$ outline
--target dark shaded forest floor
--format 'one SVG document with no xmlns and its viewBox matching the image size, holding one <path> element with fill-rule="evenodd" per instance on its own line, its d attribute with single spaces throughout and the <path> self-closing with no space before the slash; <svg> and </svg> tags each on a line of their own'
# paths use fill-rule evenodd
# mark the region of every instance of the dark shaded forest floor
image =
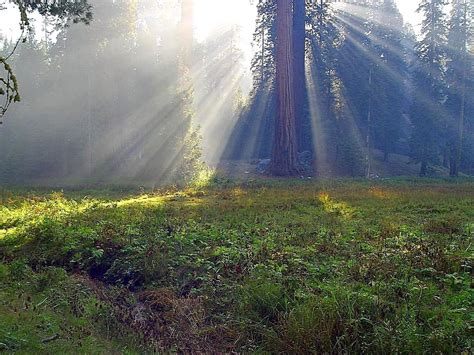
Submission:
<svg viewBox="0 0 474 355">
<path fill-rule="evenodd" d="M 0 351 L 24 353 L 105 353 L 184 352 L 361 353 L 468 353 L 472 351 L 473 303 L 474 180 L 425 180 L 404 178 L 372 181 L 342 180 L 310 182 L 306 181 L 255 180 L 237 184 L 225 179 L 214 179 L 193 188 L 161 190 L 147 193 L 129 190 L 111 189 L 56 192 L 17 190 L 0 190 Z"/>
<path fill-rule="evenodd" d="M 390 178 L 403 176 L 408 177 L 414 177 L 419 175 L 420 168 L 420 164 L 414 164 L 408 156 L 396 154 L 390 154 L 387 161 L 385 161 L 383 152 L 377 150 L 373 150 L 372 173 L 372 177 L 377 178 Z M 223 160 L 216 166 L 218 173 L 231 179 L 268 178 L 259 169 L 259 164 L 262 160 L 253 159 L 255 160 Z M 311 175 L 312 178 L 336 178 L 341 175 L 341 172 L 333 171 L 329 168 L 321 172 L 317 171 L 311 174 L 303 173 L 303 177 L 307 178 Z M 445 177 L 449 175 L 449 169 L 441 167 L 433 167 L 429 172 L 432 177 Z M 361 167 L 355 175 L 363 175 L 365 167 Z M 362 166 L 366 163 L 361 162 Z"/>
</svg>

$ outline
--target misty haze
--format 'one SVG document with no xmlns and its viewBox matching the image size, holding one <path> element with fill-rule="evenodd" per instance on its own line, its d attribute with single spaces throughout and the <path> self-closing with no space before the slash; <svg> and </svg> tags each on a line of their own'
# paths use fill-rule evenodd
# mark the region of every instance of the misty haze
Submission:
<svg viewBox="0 0 474 355">
<path fill-rule="evenodd" d="M 467 0 L 0 0 L 0 317 L 0 350 L 9 353 L 315 353 L 472 353 L 472 285 L 474 225 L 474 2 Z"/>
</svg>

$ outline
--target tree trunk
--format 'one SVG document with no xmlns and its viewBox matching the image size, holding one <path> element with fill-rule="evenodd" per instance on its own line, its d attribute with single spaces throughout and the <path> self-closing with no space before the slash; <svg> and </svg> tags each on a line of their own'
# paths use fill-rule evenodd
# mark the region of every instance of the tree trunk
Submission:
<svg viewBox="0 0 474 355">
<path fill-rule="evenodd" d="M 449 154 L 450 156 L 449 150 L 450 150 L 448 145 L 447 143 L 443 149 L 443 160 L 442 164 L 444 168 L 448 168 L 449 166 Z M 445 129 L 447 129 L 446 127 Z"/>
<path fill-rule="evenodd" d="M 307 138 L 308 131 L 310 132 L 309 122 L 305 121 L 306 90 L 305 59 L 305 36 L 306 32 L 305 28 L 306 8 L 305 0 L 294 0 L 293 17 L 293 46 L 294 68 L 294 78 L 293 82 L 294 86 L 295 104 L 295 114 L 297 138 L 300 150 L 309 150 L 312 148 L 307 146 L 308 136 Z"/>
<path fill-rule="evenodd" d="M 277 112 L 275 126 L 275 132 L 272 156 L 272 161 L 269 171 L 272 175 L 279 176 L 293 176 L 298 174 L 297 148 L 295 122 L 294 79 L 293 46 L 292 44 L 293 36 L 293 27 L 292 0 L 277 0 L 277 19 L 276 68 Z"/>
<path fill-rule="evenodd" d="M 457 150 L 455 146 L 451 145 L 450 148 L 449 166 L 450 170 L 450 176 L 453 177 L 457 176 L 457 163 L 456 158 L 457 160 L 456 154 L 456 150 Z"/>
<path fill-rule="evenodd" d="M 372 137 L 371 138 L 372 124 L 372 84 L 373 68 L 371 62 L 369 70 L 369 95 L 368 100 L 367 123 L 366 147 L 366 179 L 370 179 L 372 167 L 371 143 Z"/>
<path fill-rule="evenodd" d="M 260 85 L 262 89 L 264 84 L 265 78 L 265 27 L 262 23 L 261 43 L 261 80 Z"/>
<path fill-rule="evenodd" d="M 466 94 L 466 83 L 467 77 L 466 79 L 467 65 L 466 55 L 464 52 L 463 70 L 462 79 L 461 98 L 460 111 L 458 121 L 458 129 L 455 149 L 456 153 L 455 155 L 454 166 L 451 172 L 453 177 L 457 177 L 459 174 L 459 167 L 461 163 L 462 150 L 464 131 L 465 110 Z"/>
<path fill-rule="evenodd" d="M 427 170 L 428 164 L 426 159 L 423 159 L 421 163 L 420 174 L 421 177 L 425 177 L 427 174 Z"/>
<path fill-rule="evenodd" d="M 92 95 L 91 91 L 92 91 L 91 75 L 92 74 L 88 73 L 87 80 L 88 89 L 87 94 L 87 168 L 88 178 L 92 178 L 93 169 L 93 165 L 92 161 L 93 157 L 92 138 Z"/>
<path fill-rule="evenodd" d="M 469 40 L 472 35 L 466 27 L 469 22 L 468 18 L 469 14 L 469 6 L 466 0 L 461 6 L 463 10 L 462 21 L 464 24 L 461 35 L 462 35 L 461 57 L 460 90 L 460 102 L 459 113 L 457 121 L 457 133 L 454 141 L 452 145 L 451 159 L 450 176 L 457 177 L 459 173 L 462 155 L 462 148 L 464 137 L 464 127 L 466 103 L 466 86 L 469 57 L 468 50 Z"/>
</svg>

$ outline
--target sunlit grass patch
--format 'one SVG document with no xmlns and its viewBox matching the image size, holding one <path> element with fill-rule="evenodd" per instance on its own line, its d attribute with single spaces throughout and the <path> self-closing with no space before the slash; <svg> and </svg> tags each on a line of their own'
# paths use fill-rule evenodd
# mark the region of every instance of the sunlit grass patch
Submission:
<svg viewBox="0 0 474 355">
<path fill-rule="evenodd" d="M 163 205 L 165 200 L 165 197 L 161 196 L 154 196 L 143 195 L 133 198 L 123 199 L 115 203 L 117 207 L 158 207 Z"/>
<path fill-rule="evenodd" d="M 335 213 L 337 213 L 346 218 L 350 218 L 353 214 L 354 213 L 354 209 L 350 207 L 347 203 L 343 202 L 338 202 L 332 199 L 328 193 L 323 192 L 319 194 L 318 198 L 319 200 L 323 205 L 326 212 Z"/>
<path fill-rule="evenodd" d="M 4 229 L 0 229 L 0 240 L 3 239 L 10 237 L 14 237 L 18 233 L 18 229 L 15 227 L 11 227 L 13 228 Z"/>
<path fill-rule="evenodd" d="M 369 190 L 370 194 L 378 198 L 383 199 L 392 199 L 397 197 L 400 195 L 395 190 L 386 188 L 376 187 L 370 187 Z"/>
</svg>

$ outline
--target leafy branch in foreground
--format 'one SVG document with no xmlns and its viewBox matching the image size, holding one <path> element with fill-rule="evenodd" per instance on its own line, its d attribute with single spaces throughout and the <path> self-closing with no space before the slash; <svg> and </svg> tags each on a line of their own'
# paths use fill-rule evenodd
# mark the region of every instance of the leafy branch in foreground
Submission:
<svg viewBox="0 0 474 355">
<path fill-rule="evenodd" d="M 0 77 L 0 82 L 3 86 L 0 86 L 0 96 L 5 96 L 5 101 L 0 107 L 0 125 L 2 122 L 1 120 L 12 102 L 20 102 L 20 97 L 17 79 L 12 70 L 10 65 L 7 63 L 6 58 L 0 57 L 0 63 L 3 67 L 6 72 L 6 77 Z"/>
<path fill-rule="evenodd" d="M 89 24 L 92 20 L 92 6 L 85 0 L 71 2 L 63 0 L 52 2 L 34 2 L 22 0 L 14 0 L 13 2 L 18 8 L 20 15 L 20 27 L 21 33 L 12 50 L 5 56 L 0 56 L 0 66 L 3 67 L 4 73 L 0 74 L 0 95 L 5 97 L 0 104 L 0 125 L 10 105 L 21 100 L 18 82 L 16 77 L 8 61 L 13 55 L 21 42 L 26 42 L 25 33 L 30 32 L 31 30 L 28 14 L 36 11 L 44 17 L 52 17 L 54 28 L 66 27 L 71 22 Z M 0 11 L 6 9 L 5 2 L 0 2 Z"/>
<path fill-rule="evenodd" d="M 0 124 L 2 124 L 2 120 L 11 103 L 20 101 L 21 100 L 19 91 L 18 82 L 8 61 L 15 52 L 21 42 L 25 42 L 26 38 L 24 36 L 25 32 L 30 31 L 31 29 L 26 9 L 24 5 L 20 2 L 16 2 L 20 13 L 20 24 L 21 34 L 9 54 L 4 57 L 0 55 L 0 65 L 3 67 L 5 74 L 0 74 L 0 96 L 5 96 L 4 102 L 0 104 Z M 0 5 L 0 10 L 4 10 L 6 8 Z"/>
</svg>

